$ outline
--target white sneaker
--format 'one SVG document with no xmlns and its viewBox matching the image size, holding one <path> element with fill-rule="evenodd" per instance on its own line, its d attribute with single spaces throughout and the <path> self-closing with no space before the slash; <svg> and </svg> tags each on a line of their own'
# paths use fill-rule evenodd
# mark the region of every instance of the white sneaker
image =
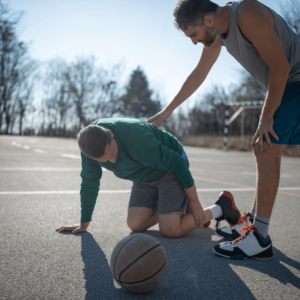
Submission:
<svg viewBox="0 0 300 300">
<path fill-rule="evenodd" d="M 240 237 L 243 234 L 239 232 L 243 227 L 247 227 L 248 225 L 253 223 L 254 219 L 253 215 L 249 212 L 243 212 L 243 215 L 239 218 L 238 223 L 239 224 L 227 226 L 219 229 L 215 230 L 215 234 L 218 236 L 223 238 L 229 241 L 232 241 Z"/>
<path fill-rule="evenodd" d="M 272 243 L 269 235 L 265 238 L 259 233 L 256 227 L 252 224 L 247 227 L 242 228 L 242 231 L 246 231 L 242 236 L 231 242 L 227 242 L 221 243 L 214 247 L 213 250 L 217 255 L 228 258 L 239 260 L 241 260 L 249 258 L 253 258 L 263 260 L 267 260 L 272 259 L 273 256 Z"/>
</svg>

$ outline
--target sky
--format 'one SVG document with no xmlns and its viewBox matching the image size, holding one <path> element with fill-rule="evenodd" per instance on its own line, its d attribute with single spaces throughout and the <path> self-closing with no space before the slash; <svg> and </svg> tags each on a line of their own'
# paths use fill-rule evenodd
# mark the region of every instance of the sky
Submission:
<svg viewBox="0 0 300 300">
<path fill-rule="evenodd" d="M 186 78 L 195 67 L 200 58 L 202 50 L 202 44 L 194 45 L 182 32 L 177 30 L 173 23 L 173 12 L 178 0 L 53 0 L 49 1 L 33 0 L 10 0 L 6 2 L 12 10 L 24 13 L 19 29 L 19 36 L 22 41 L 30 42 L 30 53 L 33 58 L 43 62 L 59 57 L 71 62 L 77 57 L 95 55 L 98 63 L 104 66 L 110 66 L 117 63 L 123 62 L 124 66 L 123 76 L 120 80 L 120 84 L 125 86 L 129 79 L 130 73 L 139 66 L 143 69 L 148 78 L 151 87 L 154 91 L 158 92 L 166 103 L 170 102 L 179 90 Z M 223 47 L 218 60 L 213 67 L 203 84 L 186 104 L 191 106 L 201 94 L 210 89 L 214 85 L 221 85 L 227 88 L 232 84 L 238 83 L 242 68 L 235 60 Z M 274 9 L 277 13 L 281 12 L 278 0 L 261 0 L 262 3 Z M 229 1 L 215 0 L 218 5 L 224 5 Z"/>
</svg>

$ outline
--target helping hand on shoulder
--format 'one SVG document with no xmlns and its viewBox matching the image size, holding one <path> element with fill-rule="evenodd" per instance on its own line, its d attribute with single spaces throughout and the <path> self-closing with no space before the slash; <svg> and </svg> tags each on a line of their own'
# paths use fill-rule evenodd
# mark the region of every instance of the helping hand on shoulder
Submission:
<svg viewBox="0 0 300 300">
<path fill-rule="evenodd" d="M 155 115 L 148 119 L 147 122 L 157 127 L 159 127 L 163 122 L 166 119 L 172 115 L 172 111 L 171 111 L 166 108 L 159 112 Z"/>
</svg>

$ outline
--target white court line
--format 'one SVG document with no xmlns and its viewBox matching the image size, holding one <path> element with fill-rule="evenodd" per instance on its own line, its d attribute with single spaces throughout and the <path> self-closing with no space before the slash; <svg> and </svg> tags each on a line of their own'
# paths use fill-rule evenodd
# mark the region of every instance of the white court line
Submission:
<svg viewBox="0 0 300 300">
<path fill-rule="evenodd" d="M 22 168 L 18 167 L 16 168 L 6 167 L 8 168 L 2 167 L 4 168 L 0 168 L 0 171 L 80 171 L 83 169 L 81 168 L 34 168 L 30 167 L 26 168 L 27 167 Z M 108 170 L 104 168 L 102 168 L 103 173 L 104 172 L 107 172 Z"/>
<path fill-rule="evenodd" d="M 23 149 L 28 150 L 30 150 L 30 147 L 26 145 L 25 146 L 24 144 Z"/>
<path fill-rule="evenodd" d="M 8 191 L 4 192 L 0 192 L 0 195 L 28 195 L 57 194 L 79 194 L 79 190 L 77 191 L 32 191 L 14 192 L 10 192 Z M 229 187 L 231 188 L 219 188 L 201 189 L 197 189 L 197 192 L 219 192 L 223 190 L 238 191 L 246 191 L 244 192 L 251 191 L 255 191 L 255 188 L 235 188 Z M 102 194 L 114 194 L 129 193 L 132 191 L 130 190 L 100 190 L 99 193 Z M 299 190 L 300 192 L 300 187 L 286 187 L 282 188 L 279 188 L 279 191 L 286 190 L 291 191 L 296 190 L 294 191 Z"/>
<path fill-rule="evenodd" d="M 44 153 L 42 154 L 47 153 L 46 151 L 39 149 L 35 149 L 34 151 L 38 153 Z"/>
<path fill-rule="evenodd" d="M 13 146 L 22 147 L 22 144 L 16 143 L 18 142 L 13 141 L 12 144 Z"/>
<path fill-rule="evenodd" d="M 80 193 L 79 189 L 78 191 L 33 191 L 15 192 L 0 192 L 0 195 L 37 195 L 50 194 L 48 195 L 55 194 L 78 194 Z M 100 189 L 99 193 L 117 194 L 124 193 L 128 193 L 132 191 L 130 190 L 103 190 L 101 191 Z"/>
<path fill-rule="evenodd" d="M 256 173 L 254 172 L 241 172 L 242 175 L 249 175 L 256 176 Z M 281 178 L 282 177 L 290 178 L 292 176 L 288 174 L 280 174 Z"/>
<path fill-rule="evenodd" d="M 77 159 L 81 159 L 81 156 L 77 155 L 67 154 L 61 154 L 62 157 L 70 158 Z"/>
<path fill-rule="evenodd" d="M 189 170 L 194 171 L 201 171 L 201 172 L 205 170 L 203 169 L 189 168 Z"/>
<path fill-rule="evenodd" d="M 17 167 L 19 168 L 0 168 L 0 171 L 80 171 L 83 169 L 79 168 L 23 168 Z"/>
<path fill-rule="evenodd" d="M 192 158 L 188 157 L 188 160 L 191 161 L 206 162 L 218 162 L 218 160 L 207 159 L 203 158 L 204 159 Z"/>
</svg>

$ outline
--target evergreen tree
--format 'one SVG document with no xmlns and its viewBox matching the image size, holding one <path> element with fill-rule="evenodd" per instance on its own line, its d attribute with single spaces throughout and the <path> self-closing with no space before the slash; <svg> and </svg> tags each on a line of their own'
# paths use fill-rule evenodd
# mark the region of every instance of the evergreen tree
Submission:
<svg viewBox="0 0 300 300">
<path fill-rule="evenodd" d="M 131 73 L 129 82 L 126 89 L 126 93 L 120 99 L 120 113 L 125 116 L 129 117 L 140 118 L 145 117 L 149 117 L 153 115 L 158 112 L 161 108 L 160 101 L 152 99 L 153 92 L 149 88 L 149 86 L 147 78 L 143 71 L 139 67 Z"/>
</svg>

